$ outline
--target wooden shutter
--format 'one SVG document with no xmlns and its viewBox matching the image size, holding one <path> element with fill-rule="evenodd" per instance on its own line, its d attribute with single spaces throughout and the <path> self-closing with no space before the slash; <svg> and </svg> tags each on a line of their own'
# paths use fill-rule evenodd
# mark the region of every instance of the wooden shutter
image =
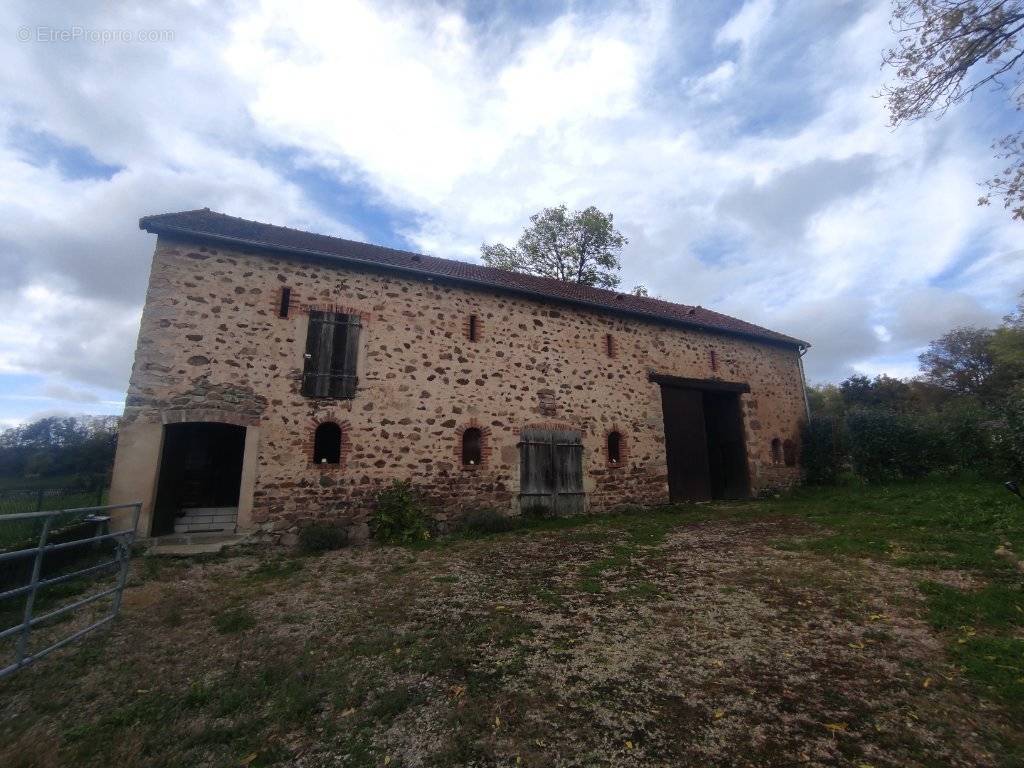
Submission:
<svg viewBox="0 0 1024 768">
<path fill-rule="evenodd" d="M 359 336 L 361 325 L 359 317 L 354 315 L 340 315 L 335 330 L 335 340 L 332 375 L 333 396 L 343 398 L 351 398 L 355 396 L 358 381 L 357 376 L 357 366 L 359 346 Z"/>
<path fill-rule="evenodd" d="M 578 433 L 562 430 L 531 429 L 523 431 L 520 445 L 521 507 L 525 510 L 542 506 L 554 514 L 579 514 L 583 512 L 584 500 L 582 466 L 582 443 Z"/>
<path fill-rule="evenodd" d="M 306 396 L 320 398 L 354 398 L 357 383 L 356 368 L 358 356 L 360 322 L 358 316 L 316 311 L 311 311 L 308 326 L 302 392 Z"/>
</svg>

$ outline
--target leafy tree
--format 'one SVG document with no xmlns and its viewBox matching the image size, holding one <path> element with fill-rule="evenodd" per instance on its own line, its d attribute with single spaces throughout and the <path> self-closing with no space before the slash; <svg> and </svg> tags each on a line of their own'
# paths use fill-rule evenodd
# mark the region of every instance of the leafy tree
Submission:
<svg viewBox="0 0 1024 768">
<path fill-rule="evenodd" d="M 632 289 L 631 293 L 636 296 L 641 297 L 648 297 L 649 295 L 648 289 L 643 285 L 638 284 Z"/>
<path fill-rule="evenodd" d="M 905 411 L 912 406 L 913 391 L 909 383 L 881 373 L 872 380 L 863 375 L 854 375 L 848 378 L 839 385 L 839 393 L 846 408 L 862 407 L 879 408 L 895 412 Z"/>
<path fill-rule="evenodd" d="M 840 418 L 846 412 L 840 388 L 833 384 L 823 384 L 821 385 L 808 385 L 807 390 L 808 401 L 812 417 Z"/>
<path fill-rule="evenodd" d="M 922 371 L 926 380 L 955 394 L 974 396 L 981 396 L 989 394 L 993 365 L 989 346 L 993 335 L 993 330 L 969 327 L 960 327 L 952 330 L 930 343 L 928 350 L 919 356 Z"/>
<path fill-rule="evenodd" d="M 1024 380 L 1024 293 L 1016 311 L 1004 317 L 1003 325 L 994 331 L 990 344 L 990 349 L 995 366 L 1001 377 L 1007 380 L 1017 382 Z"/>
<path fill-rule="evenodd" d="M 78 475 L 93 477 L 105 475 L 112 464 L 116 441 L 117 417 L 80 417 L 48 417 L 0 432 L 0 476 L 20 478 L 28 476 Z"/>
<path fill-rule="evenodd" d="M 891 26 L 898 36 L 897 45 L 884 54 L 883 64 L 894 68 L 898 82 L 895 87 L 885 87 L 891 123 L 896 126 L 933 114 L 942 114 L 950 107 L 969 99 L 981 87 L 1002 88 L 1018 110 L 1024 110 L 1024 48 L 1020 45 L 1024 30 L 1024 0 L 894 0 Z M 986 183 L 990 192 L 979 199 L 979 204 L 988 205 L 991 194 L 999 194 L 1013 219 L 1024 220 L 1024 131 L 1017 131 L 997 139 L 992 146 L 997 158 L 1007 161 L 1005 168 Z"/>
<path fill-rule="evenodd" d="M 482 259 L 487 265 L 510 271 L 558 279 L 563 281 L 605 288 L 614 288 L 621 282 L 617 273 L 621 265 L 617 254 L 629 240 L 614 228 L 612 214 L 605 214 L 593 206 L 581 211 L 568 212 L 566 204 L 548 208 L 530 217 L 531 225 L 526 228 L 516 244 L 511 247 L 499 244 L 481 246 Z"/>
</svg>

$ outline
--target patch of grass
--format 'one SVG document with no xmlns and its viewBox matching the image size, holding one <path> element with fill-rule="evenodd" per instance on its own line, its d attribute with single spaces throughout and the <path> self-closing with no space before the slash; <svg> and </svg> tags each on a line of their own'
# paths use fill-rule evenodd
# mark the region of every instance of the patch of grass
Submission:
<svg viewBox="0 0 1024 768">
<path fill-rule="evenodd" d="M 220 634 L 235 634 L 254 628 L 257 623 L 255 616 L 246 607 L 237 607 L 227 609 L 215 615 L 213 621 L 215 627 Z"/>
<path fill-rule="evenodd" d="M 951 654 L 966 676 L 982 688 L 989 696 L 1005 705 L 1018 717 L 1024 716 L 1024 638 L 1005 636 L 970 637 L 951 646 Z"/>
<path fill-rule="evenodd" d="M 859 485 L 825 488 L 804 488 L 780 499 L 766 502 L 763 507 L 768 513 L 797 516 L 831 528 L 830 534 L 804 540 L 797 547 L 826 554 L 887 559 L 906 567 L 966 569 L 993 576 L 1012 572 L 1012 565 L 993 554 L 1001 542 L 1008 542 L 1016 553 L 1024 553 L 1024 516 L 1021 503 L 998 483 L 960 477 L 907 481 L 879 486 Z"/>
<path fill-rule="evenodd" d="M 979 590 L 967 591 L 932 582 L 924 582 L 919 586 L 926 596 L 930 623 L 940 630 L 955 630 L 964 626 L 1003 630 L 1024 625 L 1024 593 L 1019 585 L 991 584 Z"/>
<path fill-rule="evenodd" d="M 263 560 L 247 574 L 250 579 L 258 581 L 271 581 L 290 577 L 302 571 L 304 566 L 300 558 L 294 557 L 279 556 Z"/>
<path fill-rule="evenodd" d="M 564 601 L 561 595 L 555 591 L 544 587 L 535 589 L 533 595 L 541 602 L 551 606 L 560 606 L 564 604 Z"/>
<path fill-rule="evenodd" d="M 620 599 L 631 601 L 631 600 L 644 601 L 654 600 L 661 597 L 659 588 L 651 582 L 645 580 L 632 582 L 626 589 L 622 590 L 619 594 Z"/>
<path fill-rule="evenodd" d="M 393 688 L 382 691 L 376 696 L 369 709 L 369 716 L 375 720 L 389 722 L 409 708 L 423 701 L 423 696 L 405 685 L 400 685 Z"/>
<path fill-rule="evenodd" d="M 182 606 L 176 602 L 161 604 L 159 611 L 159 620 L 162 625 L 169 628 L 175 628 L 181 626 L 184 621 Z"/>
</svg>

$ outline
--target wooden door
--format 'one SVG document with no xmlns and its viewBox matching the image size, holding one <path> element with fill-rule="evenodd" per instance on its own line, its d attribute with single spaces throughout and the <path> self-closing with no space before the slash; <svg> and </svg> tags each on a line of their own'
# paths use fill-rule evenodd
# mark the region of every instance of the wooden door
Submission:
<svg viewBox="0 0 1024 768">
<path fill-rule="evenodd" d="M 543 512 L 556 515 L 567 515 L 580 514 L 584 511 L 584 499 L 582 461 L 582 443 L 579 433 L 564 430 L 531 429 L 522 431 L 520 445 L 520 505 L 524 512 Z"/>
<path fill-rule="evenodd" d="M 674 502 L 707 500 L 711 498 L 711 485 L 702 391 L 692 389 L 686 389 L 662 385 L 661 389 L 662 399 L 670 500 Z"/>
<path fill-rule="evenodd" d="M 738 393 L 704 392 L 705 425 L 707 433 L 712 496 L 717 499 L 728 499 L 745 498 L 749 496 L 749 477 L 741 406 Z"/>
</svg>

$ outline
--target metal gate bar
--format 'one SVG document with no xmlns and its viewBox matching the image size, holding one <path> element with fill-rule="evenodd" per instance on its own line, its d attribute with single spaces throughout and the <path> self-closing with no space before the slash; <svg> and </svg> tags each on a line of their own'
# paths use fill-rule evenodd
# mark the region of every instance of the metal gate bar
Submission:
<svg viewBox="0 0 1024 768">
<path fill-rule="evenodd" d="M 72 642 L 110 622 L 118 615 L 136 530 L 141 510 L 141 502 L 134 503 L 5 515 L 0 516 L 0 527 L 6 522 L 16 522 L 32 519 L 42 519 L 42 526 L 37 546 L 0 553 L 0 563 L 35 556 L 29 584 L 0 593 L 0 600 L 26 595 L 22 622 L 0 631 L 0 640 L 17 635 L 14 662 L 0 669 L 0 678 L 27 666 L 47 654 Z M 100 619 L 39 651 L 30 654 L 28 646 L 32 627 L 109 596 L 113 596 L 111 611 Z M 33 616 L 36 595 L 41 588 L 89 575 L 114 570 L 119 571 L 116 585 L 40 616 Z M 113 559 L 66 574 L 45 579 L 41 578 L 44 557 L 48 553 L 97 544 L 105 541 L 114 541 L 115 547 Z M 129 529 L 112 533 L 102 533 L 66 542 L 48 543 L 54 519 L 63 516 L 82 516 L 81 523 L 97 523 L 97 529 L 110 519 L 108 511 L 132 508 L 132 523 Z"/>
</svg>

